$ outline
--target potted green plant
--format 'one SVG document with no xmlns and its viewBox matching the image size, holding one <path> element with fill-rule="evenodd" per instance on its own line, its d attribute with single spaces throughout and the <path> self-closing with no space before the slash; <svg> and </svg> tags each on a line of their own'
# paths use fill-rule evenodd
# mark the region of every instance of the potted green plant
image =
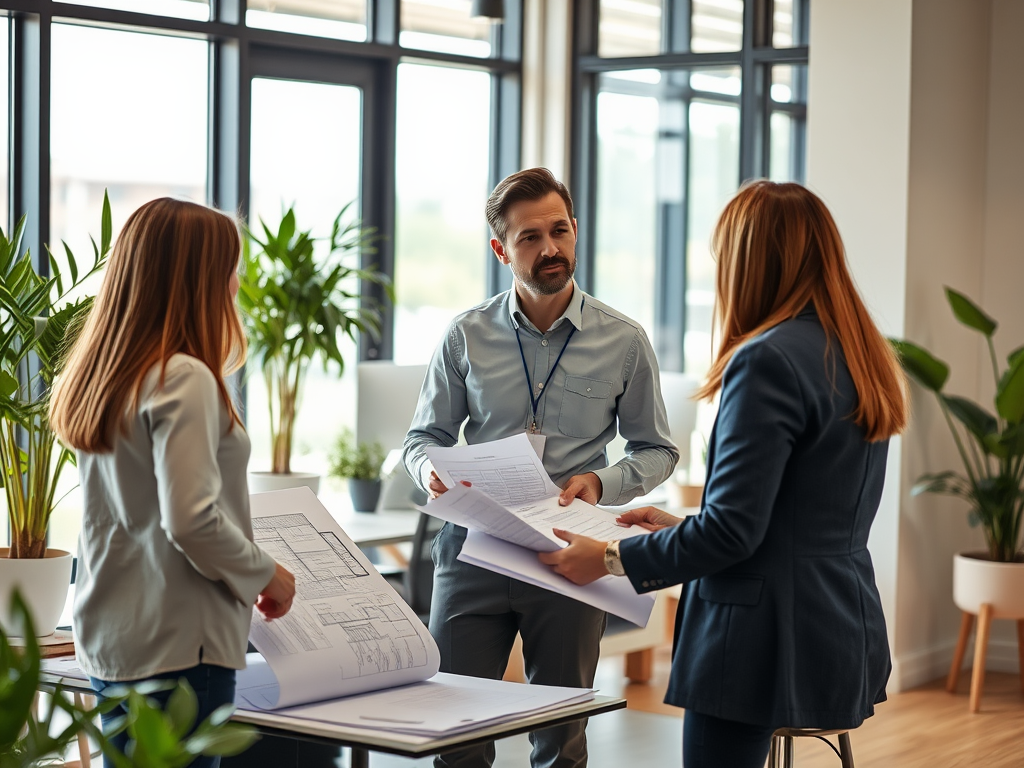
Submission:
<svg viewBox="0 0 1024 768">
<path fill-rule="evenodd" d="M 380 442 L 357 442 L 351 430 L 345 429 L 338 437 L 330 457 L 330 467 L 329 471 L 331 476 L 347 480 L 353 507 L 358 512 L 371 512 L 375 510 L 379 498 L 381 486 L 381 469 L 387 453 Z"/>
<path fill-rule="evenodd" d="M 247 749 L 258 738 L 254 728 L 226 722 L 235 707 L 228 705 L 217 710 L 194 730 L 197 708 L 196 695 L 186 681 L 175 683 L 149 683 L 134 687 L 125 687 L 120 695 L 109 697 L 93 708 L 67 700 L 57 689 L 42 717 L 35 716 L 35 703 L 41 680 L 41 660 L 30 612 L 19 592 L 15 591 L 12 600 L 13 623 L 21 627 L 26 641 L 15 648 L 6 635 L 0 628 L 0 711 L 5 715 L 0 720 L 0 768 L 25 768 L 53 764 L 83 731 L 99 745 L 107 762 L 117 768 L 181 768 L 202 755 L 236 755 Z M 122 704 L 126 704 L 128 713 L 120 727 L 129 731 L 129 755 L 120 754 L 97 726 L 99 716 Z M 174 686 L 166 706 L 162 709 L 146 693 Z"/>
<path fill-rule="evenodd" d="M 383 286 L 388 299 L 393 297 L 390 278 L 373 268 L 360 268 L 361 257 L 375 252 L 373 244 L 378 238 L 374 229 L 364 227 L 351 213 L 353 203 L 348 203 L 336 216 L 322 256 L 317 254 L 316 241 L 309 230 L 298 230 L 293 207 L 286 210 L 275 232 L 260 219 L 261 235 L 246 230 L 239 300 L 248 337 L 251 363 L 262 371 L 268 393 L 272 455 L 271 471 L 250 473 L 250 486 L 254 492 L 307 484 L 316 492 L 320 477 L 290 472 L 295 422 L 304 379 L 311 362 L 318 357 L 327 371 L 333 364 L 340 376 L 346 364 L 338 344 L 341 334 L 354 339 L 358 331 L 378 336 L 381 326 L 380 306 L 360 294 L 361 281 Z"/>
<path fill-rule="evenodd" d="M 82 296 L 81 283 L 105 267 L 112 235 L 110 208 L 106 193 L 103 200 L 100 245 L 93 241 L 93 258 L 84 270 L 65 243 L 63 264 L 49 252 L 49 271 L 37 270 L 30 252 L 21 250 L 26 218 L 20 220 L 9 238 L 0 230 L 0 481 L 4 486 L 12 546 L 0 549 L 0 626 L 8 622 L 11 588 L 20 585 L 42 635 L 52 634 L 63 609 L 70 580 L 72 557 L 67 551 L 46 548 L 49 518 L 57 502 L 56 493 L 63 468 L 75 461 L 74 454 L 59 443 L 47 420 L 51 385 L 64 360 L 65 354 L 93 303 L 92 296 Z"/>
<path fill-rule="evenodd" d="M 926 389 L 934 393 L 951 432 L 962 463 L 962 471 L 950 470 L 922 475 L 912 489 L 912 494 L 933 493 L 952 495 L 968 502 L 970 524 L 981 526 L 986 542 L 986 551 L 957 553 L 954 558 L 954 602 L 964 613 L 964 622 L 948 684 L 953 690 L 973 616 L 980 615 L 979 632 L 993 618 L 1013 618 L 1024 620 L 1024 556 L 1021 539 L 1024 517 L 1024 345 L 1008 354 L 1006 367 L 1000 366 L 992 338 L 999 324 L 965 295 L 947 287 L 946 295 L 956 320 L 983 335 L 986 341 L 995 382 L 994 410 L 989 410 L 971 400 L 944 392 L 950 367 L 923 348 L 908 341 L 891 340 L 908 375 Z M 972 709 L 976 710 L 980 687 L 972 694 Z M 980 666 L 984 668 L 984 647 L 981 651 Z"/>
</svg>

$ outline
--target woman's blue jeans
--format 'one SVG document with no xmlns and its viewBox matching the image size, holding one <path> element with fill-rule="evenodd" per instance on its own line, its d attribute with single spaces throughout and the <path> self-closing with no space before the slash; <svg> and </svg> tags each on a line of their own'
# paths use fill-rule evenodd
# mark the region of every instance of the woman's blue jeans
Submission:
<svg viewBox="0 0 1024 768">
<path fill-rule="evenodd" d="M 155 675 L 144 680 L 179 680 L 184 677 L 195 691 L 198 701 L 198 711 L 196 726 L 221 705 L 234 702 L 236 670 L 208 664 L 200 664 L 191 668 Z M 112 682 L 90 678 L 92 686 L 102 699 L 105 688 L 137 683 L 144 681 Z M 190 764 L 190 768 L 219 768 L 220 757 L 204 757 L 198 758 Z M 123 705 L 102 716 L 104 731 L 108 731 L 112 721 L 127 713 Z M 111 739 L 111 743 L 123 753 L 127 747 L 129 741 L 127 732 L 123 731 Z M 165 706 L 173 689 L 148 694 L 153 699 Z"/>
</svg>

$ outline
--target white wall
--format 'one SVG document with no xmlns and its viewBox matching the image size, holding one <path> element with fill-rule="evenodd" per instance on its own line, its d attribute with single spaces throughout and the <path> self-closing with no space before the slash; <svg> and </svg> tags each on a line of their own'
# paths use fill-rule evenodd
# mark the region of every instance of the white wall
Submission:
<svg viewBox="0 0 1024 768">
<path fill-rule="evenodd" d="M 845 242 L 849 263 L 867 304 L 885 334 L 900 336 L 904 333 L 906 294 L 908 181 L 910 114 L 911 0 L 813 0 L 811 10 L 808 109 L 808 186 L 822 197 L 833 213 Z M 869 543 L 893 647 L 897 608 L 900 440 L 892 443 L 885 490 Z"/>
<path fill-rule="evenodd" d="M 883 332 L 919 342 L 952 366 L 948 390 L 986 402 L 992 397 L 991 367 L 979 335 L 955 323 L 942 292 L 945 284 L 967 293 L 1003 323 L 997 347 L 1002 355 L 1024 342 L 1024 305 L 1018 295 L 1024 280 L 1024 249 L 1018 233 L 1024 210 L 1024 149 L 1020 146 L 1024 130 L 1024 49 L 1017 43 L 1024 32 L 1024 4 L 1018 0 L 813 0 L 811 9 L 808 180 L 832 208 L 846 242 L 851 268 Z M 960 466 L 948 430 L 932 398 L 915 386 L 913 424 L 891 452 L 886 490 L 870 543 L 887 618 L 894 661 L 893 689 L 899 690 L 939 677 L 947 671 L 960 618 L 951 600 L 951 554 L 981 543 L 980 534 L 966 525 L 966 504 L 939 496 L 910 497 L 909 488 L 921 473 Z M 990 649 L 990 669 L 1017 670 L 1012 627 L 996 624 Z"/>
</svg>

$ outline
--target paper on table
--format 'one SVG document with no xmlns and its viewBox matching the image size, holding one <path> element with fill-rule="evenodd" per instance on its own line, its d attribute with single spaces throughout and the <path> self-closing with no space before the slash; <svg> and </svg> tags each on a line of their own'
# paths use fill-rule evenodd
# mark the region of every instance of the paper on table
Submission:
<svg viewBox="0 0 1024 768">
<path fill-rule="evenodd" d="M 300 706 L 278 711 L 279 715 L 359 727 L 426 735 L 453 733 L 478 728 L 489 723 L 591 700 L 594 694 L 592 690 L 586 689 L 531 685 L 439 673 L 430 680 L 407 686 L 332 701 Z"/>
<path fill-rule="evenodd" d="M 251 495 L 251 510 L 255 542 L 296 576 L 296 596 L 288 615 L 267 623 L 254 609 L 249 638 L 266 660 L 266 664 L 255 664 L 239 673 L 238 688 L 246 705 L 259 708 L 283 707 L 417 682 L 430 678 L 437 672 L 441 661 L 435 642 L 413 611 L 376 570 L 307 487 Z"/>
<path fill-rule="evenodd" d="M 426 453 L 440 479 L 450 489 L 466 480 L 505 507 L 509 507 L 559 494 L 560 490 L 551 480 L 524 432 L 508 438 L 476 444 L 446 448 L 428 446 Z"/>
<path fill-rule="evenodd" d="M 654 606 L 655 598 L 653 594 L 637 594 L 627 578 L 607 576 L 586 586 L 578 586 L 552 571 L 549 567 L 540 563 L 535 552 L 471 529 L 457 559 L 559 593 L 614 614 L 640 626 L 646 626 Z"/>
</svg>

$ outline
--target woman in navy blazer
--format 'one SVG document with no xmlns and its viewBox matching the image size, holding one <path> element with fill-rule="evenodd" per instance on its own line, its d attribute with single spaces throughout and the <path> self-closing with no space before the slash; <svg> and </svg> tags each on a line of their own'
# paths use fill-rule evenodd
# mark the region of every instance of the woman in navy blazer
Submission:
<svg viewBox="0 0 1024 768">
<path fill-rule="evenodd" d="M 904 378 L 892 351 L 871 320 L 850 278 L 836 225 L 822 201 L 800 185 L 759 181 L 745 187 L 726 207 L 716 227 L 712 244 L 718 263 L 716 312 L 722 340 L 701 397 L 722 396 L 708 451 L 708 478 L 700 514 L 682 520 L 650 506 L 619 516 L 621 524 L 640 524 L 656 533 L 615 543 L 559 532 L 570 546 L 540 558 L 572 581 L 583 584 L 610 573 L 627 576 L 639 593 L 683 583 L 667 703 L 686 708 L 683 761 L 686 768 L 763 766 L 773 730 L 780 727 L 853 728 L 873 713 L 873 705 L 883 700 L 891 667 L 884 618 L 866 542 L 883 488 L 888 438 L 902 430 L 907 418 Z"/>
</svg>

